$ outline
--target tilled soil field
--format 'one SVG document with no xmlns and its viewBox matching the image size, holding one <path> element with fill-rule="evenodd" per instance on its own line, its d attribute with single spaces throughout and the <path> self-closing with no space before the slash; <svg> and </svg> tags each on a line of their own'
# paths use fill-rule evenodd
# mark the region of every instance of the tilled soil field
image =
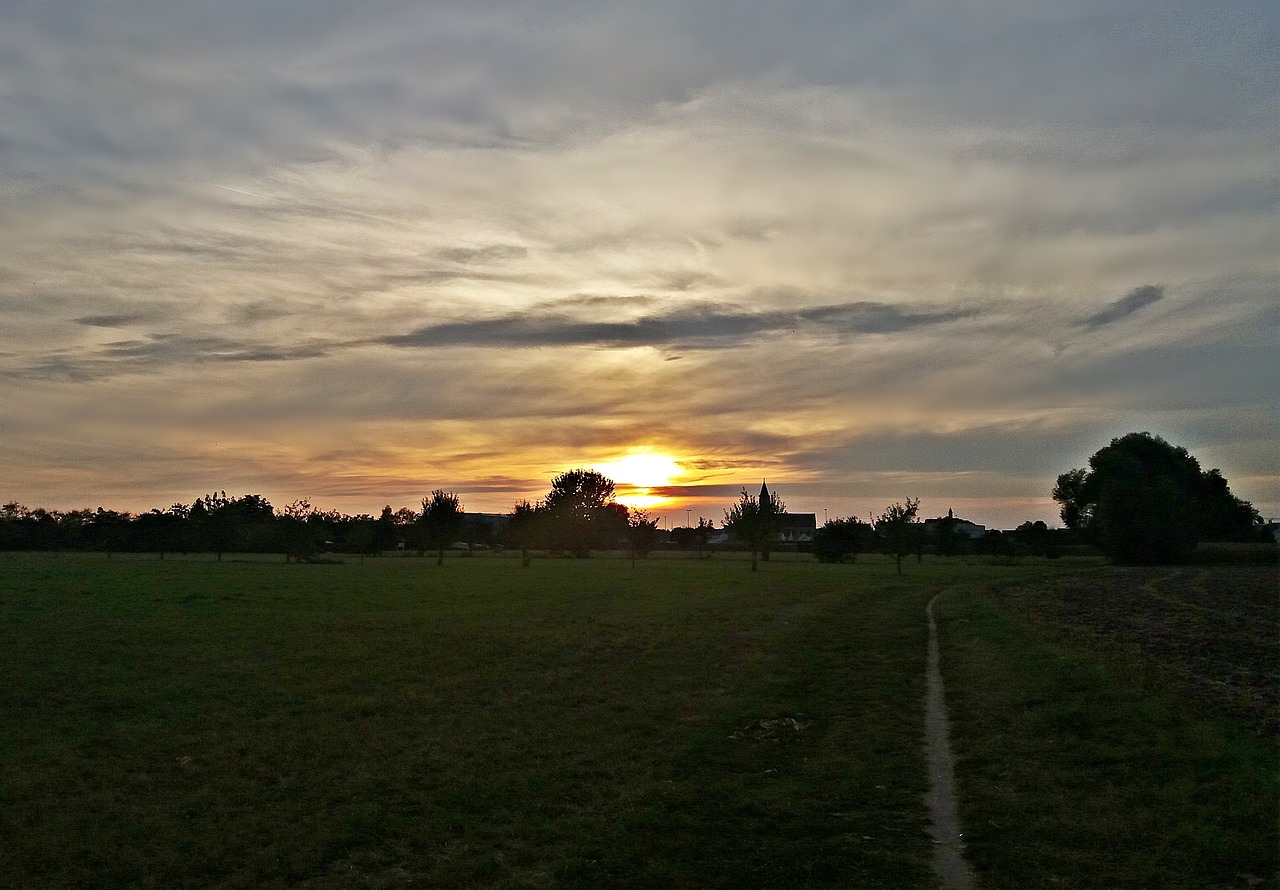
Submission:
<svg viewBox="0 0 1280 890">
<path fill-rule="evenodd" d="M 1260 735 L 1280 740 L 1280 571 L 1274 566 L 1190 566 L 1146 568 L 1114 568 L 1093 574 L 1002 591 L 1001 600 L 1054 635 L 1061 635 L 1109 653 L 1141 673 L 1144 682 L 1187 693 L 1195 700 L 1247 723 Z"/>
</svg>

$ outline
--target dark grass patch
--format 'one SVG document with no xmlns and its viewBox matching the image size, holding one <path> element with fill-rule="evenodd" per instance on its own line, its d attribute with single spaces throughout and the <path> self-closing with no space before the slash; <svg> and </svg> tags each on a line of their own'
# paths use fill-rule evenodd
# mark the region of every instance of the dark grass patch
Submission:
<svg viewBox="0 0 1280 890">
<path fill-rule="evenodd" d="M 986 886 L 1233 888 L 1278 885 L 1276 827 L 1280 822 L 1280 790 L 1275 771 L 1276 739 L 1257 734 L 1256 711 L 1240 714 L 1215 696 L 1193 697 L 1194 676 L 1219 670 L 1222 659 L 1201 657 L 1210 650 L 1237 662 L 1253 663 L 1260 654 L 1269 670 L 1277 642 L 1269 616 L 1242 633 L 1235 621 L 1265 612 L 1274 617 L 1275 589 L 1218 569 L 1205 576 L 1167 570 L 1110 570 L 1092 577 L 993 593 L 957 590 L 939 601 L 943 668 L 952 720 L 961 811 L 969 854 Z"/>
<path fill-rule="evenodd" d="M 1280 572 L 1268 567 L 1220 566 L 1115 569 L 1092 577 L 1060 580 L 1002 592 L 1000 601 L 1035 623 L 1044 632 L 1104 654 L 1155 692 L 1175 690 L 1249 725 L 1261 737 L 1280 739 Z"/>
<path fill-rule="evenodd" d="M 928 886 L 928 850 L 919 800 L 925 782 L 919 748 L 924 651 L 922 609 L 942 570 L 923 567 L 915 580 L 893 578 L 890 566 L 767 565 L 754 575 L 738 562 L 541 561 L 528 570 L 506 560 L 457 560 L 440 568 L 412 559 L 332 566 L 0 555 L 0 775 L 0 886 L 149 887 Z"/>
</svg>

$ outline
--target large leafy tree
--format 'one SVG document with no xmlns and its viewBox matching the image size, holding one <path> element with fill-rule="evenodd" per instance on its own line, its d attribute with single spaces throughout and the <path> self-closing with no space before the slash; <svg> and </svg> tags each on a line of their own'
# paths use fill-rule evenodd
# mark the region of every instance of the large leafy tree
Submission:
<svg viewBox="0 0 1280 890">
<path fill-rule="evenodd" d="M 586 469 L 572 469 L 553 478 L 551 490 L 542 502 L 541 509 L 545 511 L 545 524 L 551 545 L 570 552 L 579 557 L 586 557 L 592 549 L 601 549 L 611 546 L 627 533 L 627 509 L 614 501 L 615 482 L 597 471 Z"/>
<path fill-rule="evenodd" d="M 220 562 L 224 552 L 260 544 L 271 527 L 274 517 L 274 508 L 264 496 L 249 493 L 239 498 L 229 498 L 224 490 L 205 495 L 202 499 L 198 498 L 190 509 L 190 518 L 201 529 L 209 547 L 215 552 Z"/>
<path fill-rule="evenodd" d="M 134 540 L 140 548 L 158 553 L 159 559 L 163 560 L 166 552 L 174 550 L 181 546 L 181 526 L 184 521 L 183 514 L 171 508 L 168 512 L 154 509 L 137 517 L 134 521 Z M 185 511 L 185 507 L 174 505 L 180 510 Z"/>
<path fill-rule="evenodd" d="M 1130 564 L 1155 564 L 1175 562 L 1185 557 L 1202 540 L 1255 540 L 1263 521 L 1252 505 L 1235 497 L 1218 469 L 1205 472 L 1189 452 L 1145 431 L 1116 438 L 1090 458 L 1088 468 L 1074 469 L 1059 476 L 1053 491 L 1064 523 L 1101 549 L 1112 561 Z"/>
<path fill-rule="evenodd" d="M 433 491 L 429 498 L 424 498 L 422 502 L 423 509 L 419 522 L 419 529 L 424 548 L 436 549 L 438 556 L 436 565 L 443 565 L 444 550 L 458 535 L 462 529 L 464 512 L 457 494 L 438 489 Z"/>
<path fill-rule="evenodd" d="M 762 485 L 761 496 L 757 498 L 744 489 L 737 503 L 725 513 L 723 528 L 731 536 L 745 543 L 751 551 L 751 571 L 758 571 L 758 555 L 766 559 L 771 545 L 776 539 L 781 529 L 785 505 L 776 493 L 770 492 Z"/>
</svg>

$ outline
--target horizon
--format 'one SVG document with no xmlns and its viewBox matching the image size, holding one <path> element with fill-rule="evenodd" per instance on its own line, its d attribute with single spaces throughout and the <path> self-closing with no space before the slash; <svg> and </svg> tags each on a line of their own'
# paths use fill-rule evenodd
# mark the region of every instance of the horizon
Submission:
<svg viewBox="0 0 1280 890">
<path fill-rule="evenodd" d="M 609 477 L 617 486 L 614 501 L 634 510 L 642 510 L 663 529 L 694 526 L 702 519 L 710 520 L 717 528 L 723 524 L 725 514 L 742 493 L 755 496 L 757 488 L 747 484 L 727 493 L 731 486 L 692 486 L 703 493 L 696 499 L 679 494 L 682 485 L 647 486 L 621 483 Z M 107 509 L 135 515 L 180 504 L 189 507 L 198 499 L 221 492 L 232 498 L 255 495 L 265 498 L 279 515 L 285 506 L 303 500 L 319 511 L 335 511 L 348 516 L 369 515 L 376 518 L 386 506 L 394 512 L 405 508 L 418 512 L 430 491 L 411 502 L 398 504 L 389 502 L 375 508 L 341 507 L 303 496 L 277 498 L 260 491 L 234 491 L 215 487 L 186 500 L 178 498 L 167 503 L 128 507 L 104 503 L 63 506 L 15 501 L 27 509 L 43 508 L 59 511 Z M 953 510 L 955 518 L 973 522 L 990 530 L 1011 530 L 1025 522 L 1044 521 L 1050 529 L 1063 528 L 1057 503 L 1046 497 L 1053 510 L 1052 519 L 1019 513 L 1022 503 L 1020 498 L 993 519 L 987 514 L 966 512 L 963 501 L 950 501 L 940 511 L 923 498 L 920 502 L 919 520 L 940 518 Z M 839 499 L 820 499 L 824 506 L 813 508 L 814 499 L 793 501 L 784 496 L 778 482 L 769 489 L 782 499 L 787 513 L 813 514 L 819 528 L 828 520 L 855 518 L 868 522 L 891 504 L 905 501 L 909 496 L 873 504 L 874 499 L 861 498 L 865 509 L 844 511 L 825 506 L 828 501 L 842 503 Z M 458 495 L 464 514 L 509 515 L 517 502 L 524 500 L 535 504 L 550 490 L 550 477 L 544 489 L 535 496 L 518 497 L 504 508 L 476 508 L 459 493 L 444 487 L 449 493 Z M 638 494 L 642 501 L 651 494 L 664 498 L 664 504 L 647 506 L 631 503 Z M 603 472 L 610 464 L 589 468 Z M 990 499 L 978 501 L 990 510 Z M 706 493 L 707 489 L 725 493 L 720 495 Z M 1264 514 L 1263 521 L 1275 521 Z"/>
<path fill-rule="evenodd" d="M 567 468 L 613 466 L 624 495 L 656 515 L 712 519 L 766 477 L 795 512 L 860 517 L 917 496 L 925 516 L 956 514 L 995 529 L 1059 519 L 1053 481 L 1120 435 L 1147 430 L 1187 449 L 1269 519 L 1280 515 L 1280 362 L 1280 225 L 1275 137 L 1280 61 L 1267 42 L 1280 13 L 1248 2 L 1071 5 L 1038 0 L 861 8 L 842 5 L 551 0 L 539 5 L 373 0 L 351 11 L 333 4 L 123 0 L 115 5 L 9 4 L 0 9 L 0 436 L 0 500 L 53 509 L 161 510 L 215 489 L 361 514 L 416 504 L 436 487 L 455 492 L 473 512 L 507 512 Z"/>
</svg>

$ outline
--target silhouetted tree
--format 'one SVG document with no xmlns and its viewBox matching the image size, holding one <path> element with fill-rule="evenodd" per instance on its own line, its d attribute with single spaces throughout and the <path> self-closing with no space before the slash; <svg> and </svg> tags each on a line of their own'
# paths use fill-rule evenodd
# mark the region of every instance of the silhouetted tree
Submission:
<svg viewBox="0 0 1280 890">
<path fill-rule="evenodd" d="M 544 544 L 546 512 L 541 503 L 535 506 L 526 500 L 521 500 L 515 504 L 503 530 L 503 540 L 521 550 L 523 567 L 531 564 L 531 549 Z"/>
<path fill-rule="evenodd" d="M 631 561 L 634 568 L 637 557 L 646 558 L 656 544 L 658 533 L 656 519 L 651 519 L 648 513 L 643 510 L 636 510 L 631 512 L 628 521 L 627 539 L 630 547 Z"/>
<path fill-rule="evenodd" d="M 237 550 L 246 545 L 262 545 L 265 541 L 274 521 L 274 511 L 269 501 L 261 495 L 247 494 L 238 499 L 228 497 L 225 490 L 208 494 L 196 500 L 191 509 L 192 520 L 200 525 L 206 545 L 215 552 L 220 562 L 224 552 Z"/>
<path fill-rule="evenodd" d="M 904 557 L 918 551 L 922 530 L 918 517 L 919 499 L 909 499 L 904 503 L 895 503 L 886 508 L 873 522 L 875 534 L 880 538 L 887 550 L 895 559 L 898 574 L 901 574 L 901 565 Z"/>
<path fill-rule="evenodd" d="M 871 526 L 853 517 L 829 520 L 815 533 L 812 548 L 817 560 L 826 563 L 837 563 L 856 560 L 856 554 L 869 546 L 874 536 Z"/>
<path fill-rule="evenodd" d="M 699 517 L 698 525 L 694 529 L 694 533 L 698 551 L 699 557 L 703 558 L 707 555 L 706 551 L 711 535 L 715 528 L 714 522 L 707 520 L 703 517 Z"/>
<path fill-rule="evenodd" d="M 286 562 L 292 561 L 300 563 L 313 557 L 317 550 L 317 540 L 315 530 L 309 521 L 315 512 L 307 499 L 298 499 L 285 506 L 277 522 L 280 532 L 279 536 L 286 556 Z"/>
<path fill-rule="evenodd" d="M 41 510 L 33 511 L 15 501 L 0 506 L 0 550 L 23 550 L 46 549 L 47 535 L 41 534 L 40 513 L 46 512 Z"/>
<path fill-rule="evenodd" d="M 371 552 L 378 552 L 393 549 L 396 543 L 396 520 L 390 505 L 385 505 L 376 521 L 376 531 Z"/>
<path fill-rule="evenodd" d="M 1204 471 L 1189 452 L 1145 431 L 1117 438 L 1090 457 L 1088 469 L 1076 469 L 1060 475 L 1052 493 L 1067 527 L 1080 531 L 1085 540 L 1099 547 L 1112 561 L 1131 564 L 1157 564 L 1177 561 L 1189 554 L 1200 540 L 1256 540 L 1263 521 L 1252 505 L 1233 496 L 1219 470 Z"/>
<path fill-rule="evenodd" d="M 626 532 L 626 509 L 613 501 L 615 486 L 614 481 L 594 470 L 575 469 L 562 473 L 553 479 L 551 489 L 543 503 L 554 545 L 581 558 L 589 555 L 590 550 L 611 546 Z"/>
<path fill-rule="evenodd" d="M 1013 533 L 1018 543 L 1034 556 L 1047 557 L 1054 555 L 1053 550 L 1051 533 L 1046 523 L 1041 520 L 1027 521 L 1019 525 Z"/>
<path fill-rule="evenodd" d="M 724 530 L 747 545 L 751 553 L 751 571 L 757 571 L 757 555 L 766 559 L 770 545 L 777 537 L 780 532 L 785 505 L 776 494 L 768 492 L 767 487 L 762 485 L 761 498 L 753 497 L 746 489 L 742 490 L 739 500 L 731 509 L 725 511 Z"/>
<path fill-rule="evenodd" d="M 423 511 L 419 520 L 420 532 L 425 546 L 437 548 L 438 554 L 437 565 L 443 565 L 444 549 L 456 539 L 463 526 L 463 509 L 456 494 L 438 489 L 433 491 L 430 497 L 423 499 Z"/>
<path fill-rule="evenodd" d="M 367 515 L 361 515 L 351 518 L 347 524 L 345 539 L 345 551 L 359 554 L 362 565 L 366 556 L 378 553 L 379 547 L 378 535 L 380 530 L 378 521 Z"/>
<path fill-rule="evenodd" d="M 670 534 L 670 541 L 681 550 L 696 550 L 700 558 L 704 556 L 711 534 L 714 530 L 715 524 L 711 522 L 700 516 L 697 526 L 673 528 Z"/>
<path fill-rule="evenodd" d="M 135 544 L 141 549 L 157 553 L 159 559 L 163 560 L 167 551 L 172 551 L 181 546 L 182 540 L 181 536 L 183 519 L 171 511 L 162 511 L 157 508 L 136 517 L 133 523 Z"/>
<path fill-rule="evenodd" d="M 1195 508 L 1198 536 L 1201 541 L 1257 542 L 1265 540 L 1265 522 L 1259 511 L 1250 503 L 1233 495 L 1226 480 L 1219 469 L 1215 468 L 1201 474 L 1195 498 Z"/>
<path fill-rule="evenodd" d="M 84 540 L 88 546 L 105 551 L 109 560 L 115 551 L 122 549 L 128 538 L 129 524 L 132 518 L 129 514 L 106 509 L 100 506 L 86 518 L 83 528 Z"/>
</svg>

